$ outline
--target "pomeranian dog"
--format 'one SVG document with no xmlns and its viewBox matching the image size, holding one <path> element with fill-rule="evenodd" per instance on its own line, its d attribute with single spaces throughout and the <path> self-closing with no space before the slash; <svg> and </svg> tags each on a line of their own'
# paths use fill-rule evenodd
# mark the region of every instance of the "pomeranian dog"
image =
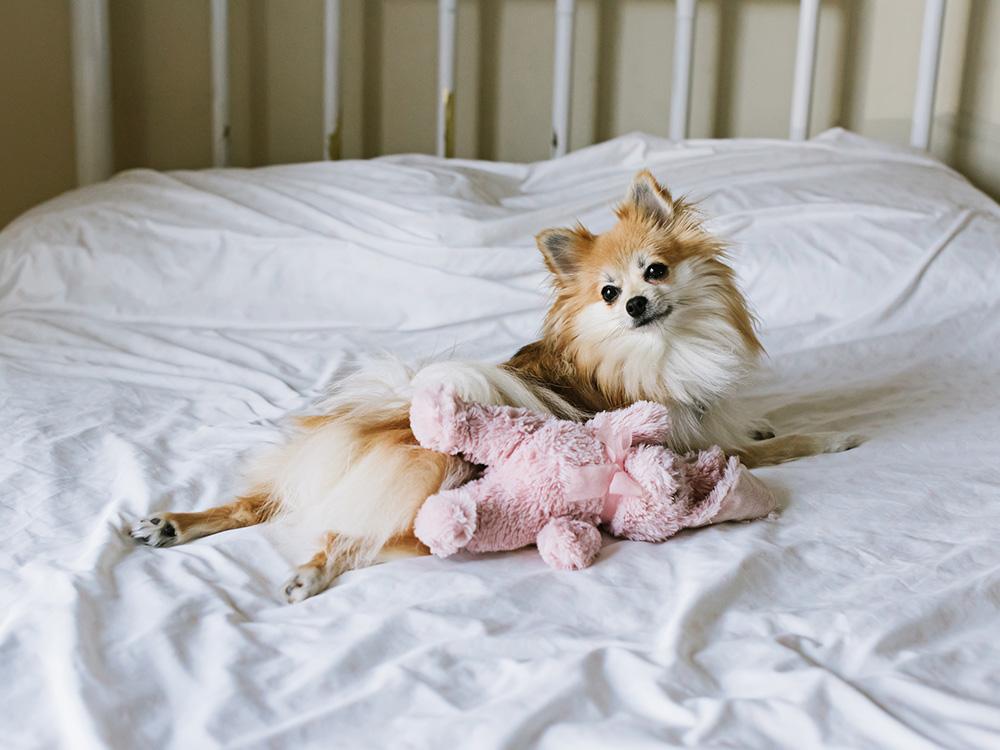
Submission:
<svg viewBox="0 0 1000 750">
<path fill-rule="evenodd" d="M 834 433 L 775 435 L 766 422 L 747 415 L 732 399 L 762 354 L 753 318 L 725 260 L 723 244 L 704 229 L 694 208 L 669 194 L 647 170 L 637 174 L 616 213 L 618 222 L 605 234 L 595 235 L 581 226 L 544 230 L 536 239 L 554 286 L 554 300 L 546 315 L 541 336 L 501 365 L 443 362 L 414 371 L 393 360 L 374 363 L 342 382 L 316 415 L 300 419 L 297 431 L 285 445 L 249 466 L 249 491 L 230 504 L 197 513 L 160 513 L 140 521 L 130 530 L 134 539 L 153 546 L 168 546 L 279 517 L 314 534 L 319 548 L 282 588 L 287 601 L 296 602 L 325 590 L 339 574 L 402 553 L 427 553 L 411 533 L 415 515 L 427 496 L 472 479 L 477 469 L 460 458 L 420 449 L 409 428 L 409 397 L 416 387 L 448 382 L 465 400 L 519 406 L 577 419 L 647 399 L 669 407 L 674 425 L 669 447 L 682 452 L 718 444 L 753 467 L 851 448 L 861 442 L 857 436 Z"/>
</svg>

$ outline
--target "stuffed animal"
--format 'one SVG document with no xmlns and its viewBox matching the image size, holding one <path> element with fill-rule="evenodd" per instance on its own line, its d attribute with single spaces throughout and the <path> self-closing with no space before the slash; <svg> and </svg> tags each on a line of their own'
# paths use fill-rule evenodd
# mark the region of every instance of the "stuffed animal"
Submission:
<svg viewBox="0 0 1000 750">
<path fill-rule="evenodd" d="M 662 446 L 671 431 L 669 412 L 661 405 L 643 401 L 621 410 L 600 413 L 585 423 L 562 420 L 521 408 L 466 403 L 446 386 L 417 392 L 411 404 L 411 429 L 422 447 L 462 457 L 487 467 L 480 478 L 433 495 L 425 501 L 415 520 L 415 534 L 435 555 L 448 556 L 462 549 L 477 552 L 514 550 L 534 543 L 547 564 L 558 569 L 587 568 L 601 550 L 600 524 L 617 537 L 653 542 L 662 541 L 685 528 L 765 516 L 776 507 L 772 493 L 734 457 L 727 458 L 718 446 L 684 457 Z"/>
</svg>

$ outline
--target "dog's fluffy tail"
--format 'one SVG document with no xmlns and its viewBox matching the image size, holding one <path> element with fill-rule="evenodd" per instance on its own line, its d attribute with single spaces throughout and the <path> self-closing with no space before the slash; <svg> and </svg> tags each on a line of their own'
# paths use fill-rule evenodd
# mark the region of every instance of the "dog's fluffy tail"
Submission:
<svg viewBox="0 0 1000 750">
<path fill-rule="evenodd" d="M 372 563 L 386 542 L 411 533 L 413 520 L 425 499 L 438 491 L 460 485 L 473 476 L 476 469 L 460 458 L 420 449 L 409 427 L 409 402 L 414 389 L 446 383 L 467 401 L 520 406 L 549 412 L 554 395 L 532 386 L 505 368 L 481 363 L 440 362 L 415 370 L 391 357 L 370 361 L 340 383 L 319 406 L 320 415 L 300 419 L 301 429 L 284 445 L 254 463 L 253 485 L 268 487 L 279 508 L 277 520 L 289 540 L 319 539 L 332 531 L 351 551 L 350 569 Z"/>
</svg>

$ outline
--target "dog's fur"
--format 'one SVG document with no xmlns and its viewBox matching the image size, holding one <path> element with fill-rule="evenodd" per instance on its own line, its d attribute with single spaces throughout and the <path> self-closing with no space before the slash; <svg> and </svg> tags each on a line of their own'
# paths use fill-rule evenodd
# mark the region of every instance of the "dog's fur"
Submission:
<svg viewBox="0 0 1000 750">
<path fill-rule="evenodd" d="M 314 417 L 302 418 L 299 431 L 286 445 L 250 468 L 252 491 L 232 504 L 200 513 L 162 513 L 137 523 L 131 535 L 155 547 L 180 543 L 223 530 L 258 523 L 279 515 L 326 538 L 321 550 L 297 570 L 283 590 L 290 602 L 321 592 L 340 574 L 395 552 L 423 552 L 412 535 L 412 521 L 425 498 L 442 488 L 457 486 L 471 477 L 476 469 L 458 458 L 426 451 L 417 446 L 408 426 L 409 394 L 423 385 L 448 381 L 468 401 L 522 406 L 580 420 L 597 411 L 622 407 L 638 400 L 653 400 L 670 407 L 674 427 L 669 447 L 682 452 L 718 444 L 753 467 L 820 453 L 844 450 L 860 442 L 855 436 L 825 433 L 773 437 L 768 425 L 743 413 L 732 398 L 763 352 L 746 301 L 736 286 L 720 241 L 705 231 L 693 207 L 671 196 L 647 171 L 638 174 L 618 210 L 616 226 L 597 236 L 581 227 L 545 230 L 536 239 L 552 276 L 555 298 L 545 318 L 541 339 L 526 346 L 501 366 L 445 361 L 414 371 L 393 360 L 374 363 L 343 382 Z M 637 316 L 633 298 L 644 297 L 645 309 Z"/>
</svg>

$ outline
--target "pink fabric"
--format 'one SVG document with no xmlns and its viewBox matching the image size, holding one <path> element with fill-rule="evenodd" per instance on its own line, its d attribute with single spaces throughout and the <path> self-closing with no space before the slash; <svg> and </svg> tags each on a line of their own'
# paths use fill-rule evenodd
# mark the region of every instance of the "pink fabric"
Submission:
<svg viewBox="0 0 1000 750">
<path fill-rule="evenodd" d="M 467 403 L 446 387 L 416 393 L 411 408 L 411 428 L 422 447 L 460 456 L 487 467 L 480 479 L 435 494 L 424 503 L 415 520 L 415 534 L 437 555 L 448 556 L 463 548 L 473 552 L 510 550 L 536 543 L 543 560 L 556 569 L 577 569 L 588 566 L 600 551 L 600 524 L 616 536 L 645 541 L 663 541 L 684 528 L 764 516 L 776 507 L 772 493 L 734 457 L 727 457 L 716 447 L 683 457 L 661 446 L 670 431 L 669 412 L 661 405 L 643 401 L 621 410 L 600 413 L 583 425 L 517 408 Z"/>
<path fill-rule="evenodd" d="M 583 521 L 562 517 L 557 517 L 548 522 L 537 535 L 537 546 L 544 561 L 555 569 L 576 570 L 589 566 L 599 553 L 602 541 L 601 535 L 596 526 Z"/>
<path fill-rule="evenodd" d="M 598 439 L 604 442 L 609 463 L 578 467 L 567 480 L 566 494 L 568 499 L 584 501 L 594 497 L 605 497 L 600 516 L 603 523 L 607 523 L 612 520 L 623 498 L 627 496 L 641 497 L 645 490 L 624 470 L 624 462 L 633 438 L 632 431 L 613 431 L 609 423 L 596 428 L 595 433 Z"/>
<path fill-rule="evenodd" d="M 710 519 L 709 523 L 718 523 L 728 521 L 744 521 L 767 515 L 774 509 L 774 500 L 770 491 L 762 481 L 742 466 L 736 473 L 733 487 L 728 490 L 724 489 L 716 512 Z"/>
</svg>

